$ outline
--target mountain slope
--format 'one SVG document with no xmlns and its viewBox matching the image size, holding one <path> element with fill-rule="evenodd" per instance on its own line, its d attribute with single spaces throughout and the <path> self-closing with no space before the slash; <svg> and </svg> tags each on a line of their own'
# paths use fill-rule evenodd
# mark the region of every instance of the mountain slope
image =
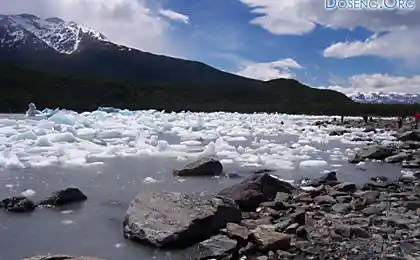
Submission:
<svg viewBox="0 0 420 260">
<path fill-rule="evenodd" d="M 397 93 L 391 92 L 386 93 L 382 92 L 372 92 L 364 93 L 359 92 L 353 93 L 348 95 L 351 99 L 357 102 L 363 103 L 386 104 L 420 104 L 420 94 Z"/>
</svg>

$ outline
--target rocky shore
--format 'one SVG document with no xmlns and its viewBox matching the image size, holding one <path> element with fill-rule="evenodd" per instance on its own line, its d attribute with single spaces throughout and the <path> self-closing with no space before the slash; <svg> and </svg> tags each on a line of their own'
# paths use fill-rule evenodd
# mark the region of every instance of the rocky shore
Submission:
<svg viewBox="0 0 420 260">
<path fill-rule="evenodd" d="M 391 127 L 392 123 L 383 122 L 374 124 L 362 126 L 373 132 L 387 130 L 395 131 L 395 141 L 363 147 L 349 161 L 356 164 L 371 160 L 378 160 L 387 163 L 400 164 L 402 168 L 407 168 L 396 181 L 378 175 L 363 185 L 347 182 L 340 182 L 335 172 L 330 172 L 318 179 L 296 181 L 295 185 L 282 181 L 269 170 L 255 172 L 241 182 L 212 195 L 175 193 L 162 191 L 142 192 L 131 202 L 122 225 L 124 236 L 143 245 L 163 250 L 187 250 L 190 259 L 257 260 L 292 259 L 402 259 L 411 260 L 420 259 L 420 171 L 420 132 L 412 130 L 413 125 L 405 127 L 412 129 L 406 132 Z M 0 208 L 13 212 L 33 211 L 37 206 L 57 206 L 87 199 L 80 191 L 71 188 L 56 193 L 40 202 L 34 203 L 25 198 L 7 198 L 0 203 Z M 174 177 L 181 176 L 211 176 L 223 174 L 222 164 L 214 158 L 203 158 L 179 170 L 174 170 Z M 94 259 L 62 256 L 49 256 L 28 259 Z M 360 123 L 348 123 L 350 129 Z"/>
</svg>

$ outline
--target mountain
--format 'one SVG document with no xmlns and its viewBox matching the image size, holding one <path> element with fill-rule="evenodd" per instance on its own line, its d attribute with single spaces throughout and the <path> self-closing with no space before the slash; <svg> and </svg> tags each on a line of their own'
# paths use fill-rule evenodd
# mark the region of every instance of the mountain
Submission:
<svg viewBox="0 0 420 260">
<path fill-rule="evenodd" d="M 2 94 L 0 98 L 0 111 L 13 112 L 23 111 L 29 102 L 35 102 L 41 107 L 54 107 L 58 106 L 76 110 L 90 110 L 100 106 L 113 106 L 134 109 L 145 109 L 150 108 L 174 110 L 263 112 L 272 112 L 324 114 L 339 113 L 348 114 L 355 113 L 354 102 L 344 94 L 334 91 L 311 88 L 294 80 L 281 79 L 265 82 L 247 78 L 221 71 L 200 62 L 180 59 L 144 52 L 114 43 L 101 33 L 71 21 L 65 21 L 59 18 L 42 19 L 30 14 L 0 15 L 0 86 Z"/>
<path fill-rule="evenodd" d="M 357 102 L 363 103 L 384 104 L 420 104 L 420 95 L 418 94 L 399 93 L 391 92 L 386 93 L 382 92 L 372 92 L 364 93 L 359 92 L 353 93 L 348 95 L 348 97 Z"/>
<path fill-rule="evenodd" d="M 42 19 L 30 14 L 22 14 L 18 15 L 0 15 L 0 58 L 6 60 L 32 68 L 49 72 L 69 72 L 79 74 L 102 76 L 147 82 L 175 82 L 193 84 L 200 84 L 205 81 L 208 85 L 230 84 L 247 84 L 257 81 L 220 71 L 200 62 L 178 59 L 144 52 L 116 44 L 110 41 L 101 33 L 80 25 L 74 22 L 67 22 L 59 18 L 52 18 Z"/>
</svg>

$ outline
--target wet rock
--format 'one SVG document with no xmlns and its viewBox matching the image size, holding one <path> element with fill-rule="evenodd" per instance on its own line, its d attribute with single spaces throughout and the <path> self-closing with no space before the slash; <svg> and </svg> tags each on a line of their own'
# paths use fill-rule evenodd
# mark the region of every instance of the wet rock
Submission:
<svg viewBox="0 0 420 260">
<path fill-rule="evenodd" d="M 393 156 L 387 157 L 385 160 L 385 162 L 390 163 L 398 163 L 402 162 L 407 159 L 407 154 L 405 152 L 401 152 Z"/>
<path fill-rule="evenodd" d="M 318 196 L 314 198 L 315 203 L 320 205 L 325 204 L 332 204 L 336 203 L 336 200 L 332 197 L 328 195 L 324 195 L 322 196 Z"/>
<path fill-rule="evenodd" d="M 355 164 L 363 161 L 367 159 L 382 160 L 383 160 L 388 157 L 392 156 L 396 154 L 396 148 L 391 146 L 381 146 L 375 145 L 373 146 L 369 146 L 364 148 L 357 152 L 353 159 L 350 160 L 350 163 L 354 163 Z"/>
<path fill-rule="evenodd" d="M 418 229 L 414 230 L 411 234 L 411 237 L 416 238 L 420 238 L 420 229 Z"/>
<path fill-rule="evenodd" d="M 285 233 L 292 234 L 296 233 L 296 231 L 299 226 L 299 224 L 297 223 L 293 223 L 295 224 L 292 224 L 287 227 L 286 226 Z"/>
<path fill-rule="evenodd" d="M 299 226 L 301 227 L 297 228 L 296 233 L 297 236 L 301 238 L 306 239 L 308 237 L 308 233 L 305 227 L 303 226 Z"/>
<path fill-rule="evenodd" d="M 183 177 L 188 176 L 214 176 L 221 175 L 223 171 L 223 166 L 220 161 L 216 160 L 215 158 L 209 157 L 203 157 L 194 162 L 187 164 L 183 169 L 174 171 L 174 175 Z"/>
<path fill-rule="evenodd" d="M 219 195 L 233 199 L 239 206 L 242 211 L 253 211 L 263 202 L 274 200 L 278 192 L 282 192 L 291 194 L 295 189 L 292 185 L 286 182 L 282 181 L 275 177 L 269 174 L 254 174 L 240 183 L 232 186 L 219 192 Z"/>
<path fill-rule="evenodd" d="M 420 168 L 420 158 L 418 158 L 408 161 L 404 161 L 402 164 L 402 166 L 403 168 L 412 169 Z M 411 178 L 409 179 L 413 179 L 415 178 Z"/>
<path fill-rule="evenodd" d="M 30 212 L 34 211 L 36 207 L 34 203 L 25 197 L 10 197 L 0 201 L 0 208 L 2 208 L 7 211 L 11 212 L 20 213 Z"/>
<path fill-rule="evenodd" d="M 336 204 L 331 208 L 335 211 L 335 212 L 343 214 L 345 214 L 349 212 L 350 212 L 351 208 L 350 204 L 344 203 L 338 203 Z"/>
<path fill-rule="evenodd" d="M 366 127 L 363 131 L 363 132 L 367 133 L 371 132 L 376 133 L 377 132 L 375 127 L 371 126 Z"/>
<path fill-rule="evenodd" d="M 182 248 L 187 247 L 207 239 L 226 226 L 228 222 L 236 223 L 240 221 L 242 216 L 237 206 L 232 200 L 218 196 L 204 196 L 196 194 L 189 195 L 185 194 L 165 192 L 157 192 L 153 193 L 141 193 L 132 201 L 128 209 L 124 222 L 124 233 L 126 237 L 136 241 L 148 244 L 160 248 Z"/>
<path fill-rule="evenodd" d="M 366 206 L 366 200 L 363 198 L 353 198 L 353 199 L 350 203 L 351 206 L 353 210 L 358 211 L 363 210 Z"/>
<path fill-rule="evenodd" d="M 338 202 L 343 203 L 349 203 L 352 199 L 352 197 L 350 196 L 341 196 L 336 198 Z"/>
<path fill-rule="evenodd" d="M 221 259 L 227 256 L 234 251 L 237 245 L 237 241 L 229 238 L 229 237 L 222 235 L 217 235 L 210 238 L 200 243 L 193 247 L 194 259 Z"/>
<path fill-rule="evenodd" d="M 297 223 L 300 227 L 300 225 L 305 225 L 306 223 L 306 216 L 305 212 L 301 211 L 302 212 L 298 212 L 291 214 L 289 215 L 291 216 L 289 216 L 293 223 Z"/>
<path fill-rule="evenodd" d="M 398 139 L 400 141 L 420 141 L 420 132 L 418 131 L 407 131 L 399 136 Z"/>
<path fill-rule="evenodd" d="M 342 192 L 348 192 L 352 193 L 357 190 L 356 184 L 349 182 L 343 182 L 345 183 L 341 183 L 335 186 L 334 187 L 335 190 Z"/>
<path fill-rule="evenodd" d="M 264 230 L 259 228 L 258 228 L 250 232 L 252 232 L 251 238 L 252 236 L 252 241 L 256 244 L 261 251 L 268 251 L 273 250 L 271 251 L 284 250 L 288 250 L 291 246 L 290 244 L 291 238 L 289 235 L 277 232 Z"/>
<path fill-rule="evenodd" d="M 349 226 L 343 225 L 338 225 L 334 227 L 334 232 L 339 235 L 346 238 L 350 238 L 351 236 L 351 230 Z"/>
<path fill-rule="evenodd" d="M 334 185 L 338 183 L 338 180 L 336 176 L 336 172 L 329 172 L 327 173 L 321 177 L 317 179 L 312 180 L 310 183 L 311 186 L 316 187 L 317 187 L 324 184 L 325 185 L 329 185 L 334 184 Z"/>
<path fill-rule="evenodd" d="M 276 196 L 274 200 L 277 201 L 284 202 L 288 201 L 291 197 L 291 195 L 287 193 L 281 192 L 277 192 Z"/>
<path fill-rule="evenodd" d="M 79 189 L 72 187 L 62 190 L 54 192 L 51 196 L 46 198 L 41 201 L 38 202 L 37 205 L 46 206 L 62 206 L 74 203 L 82 202 L 86 200 L 87 200 L 87 196 L 81 192 Z"/>
<path fill-rule="evenodd" d="M 247 219 L 243 220 L 240 222 L 241 226 L 243 226 L 249 229 L 250 230 L 254 229 L 261 225 L 271 225 L 272 223 L 272 218 L 268 216 L 257 219 L 253 220 L 254 219 Z"/>
<path fill-rule="evenodd" d="M 263 208 L 266 207 L 270 208 L 274 210 L 283 210 L 287 209 L 287 207 L 282 201 L 278 201 L 274 200 L 275 201 L 269 201 L 261 203 L 259 207 Z"/>
<path fill-rule="evenodd" d="M 386 182 L 388 181 L 388 177 L 384 176 L 376 176 L 372 177 L 369 179 L 375 182 Z"/>
<path fill-rule="evenodd" d="M 47 256 L 39 256 L 31 257 L 23 259 L 24 260 L 106 260 L 92 257 L 78 257 L 63 255 L 49 255 Z"/>
<path fill-rule="evenodd" d="M 350 232 L 352 237 L 369 238 L 370 236 L 368 232 L 364 229 L 360 227 L 356 226 L 351 226 L 350 228 Z"/>
<path fill-rule="evenodd" d="M 335 130 L 331 132 L 330 132 L 329 136 L 341 136 L 347 133 L 349 133 L 349 131 L 347 130 Z"/>
<path fill-rule="evenodd" d="M 245 227 L 239 225 L 235 223 L 228 223 L 226 227 L 222 232 L 231 238 L 241 240 L 247 240 L 250 234 L 250 231 Z"/>
</svg>

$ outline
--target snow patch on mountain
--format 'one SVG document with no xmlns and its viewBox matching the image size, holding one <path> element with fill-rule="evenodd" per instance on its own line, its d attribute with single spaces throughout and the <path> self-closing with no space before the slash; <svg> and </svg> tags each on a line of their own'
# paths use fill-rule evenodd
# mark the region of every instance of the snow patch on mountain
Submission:
<svg viewBox="0 0 420 260">
<path fill-rule="evenodd" d="M 108 42 L 108 39 L 101 33 L 73 22 L 72 21 L 68 22 L 56 17 L 44 19 L 28 14 L 23 14 L 19 15 L 0 15 L 0 28 L 3 27 L 7 34 L 0 39 L 0 44 L 17 44 L 22 41 L 24 41 L 27 36 L 33 36 L 46 44 L 58 52 L 65 54 L 71 54 L 77 50 L 81 41 L 85 36 L 89 36 L 101 41 Z"/>
<path fill-rule="evenodd" d="M 365 93 L 359 92 L 356 93 L 348 94 L 350 98 L 357 102 L 366 103 L 389 104 L 413 104 L 420 103 L 420 94 L 401 93 L 391 92 L 367 92 Z"/>
</svg>

